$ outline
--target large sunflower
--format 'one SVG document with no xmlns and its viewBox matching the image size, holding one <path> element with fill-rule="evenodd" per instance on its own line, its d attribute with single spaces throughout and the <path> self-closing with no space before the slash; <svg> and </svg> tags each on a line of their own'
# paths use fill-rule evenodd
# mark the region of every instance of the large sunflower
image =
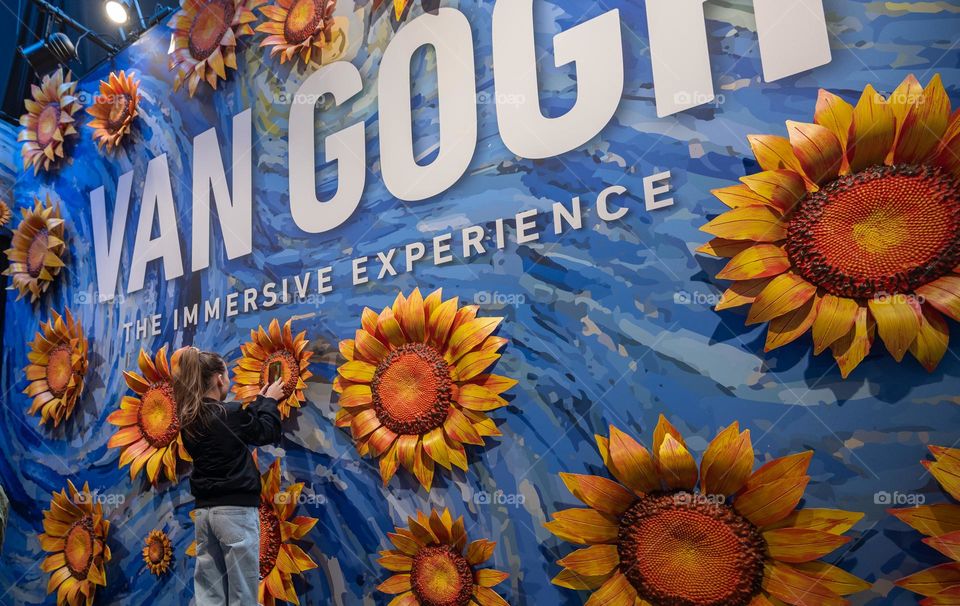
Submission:
<svg viewBox="0 0 960 606">
<path fill-rule="evenodd" d="M 565 568 L 552 582 L 565 588 L 595 591 L 588 604 L 622 605 L 733 606 L 766 606 L 784 603 L 797 606 L 829 606 L 849 603 L 840 596 L 864 590 L 870 585 L 836 567 L 817 560 L 850 541 L 843 535 L 863 514 L 829 509 L 797 509 L 809 479 L 807 469 L 813 453 L 809 451 L 774 459 L 753 472 L 754 453 L 748 430 L 740 432 L 737 422 L 727 427 L 707 446 L 699 470 L 680 433 L 661 415 L 653 440 L 653 454 L 618 428 L 610 426 L 610 437 L 595 436 L 605 465 L 619 483 L 596 475 L 560 474 L 570 491 L 590 508 L 558 511 L 545 526 L 560 539 L 588 546 L 573 552 L 557 562 Z"/>
<path fill-rule="evenodd" d="M 417 511 L 417 519 L 408 518 L 408 528 L 397 527 L 395 533 L 387 534 L 396 549 L 380 551 L 379 564 L 395 574 L 378 586 L 378 591 L 397 596 L 389 603 L 393 606 L 466 606 L 471 603 L 486 606 L 506 606 L 507 602 L 491 588 L 508 578 L 509 574 L 492 568 L 477 568 L 493 555 L 496 542 L 480 539 L 467 544 L 467 537 L 462 516 L 455 521 L 447 508 L 440 514 L 434 509 L 429 516 Z"/>
<path fill-rule="evenodd" d="M 292 576 L 317 568 L 317 564 L 298 546 L 290 541 L 303 539 L 317 523 L 318 519 L 305 516 L 291 517 L 298 506 L 304 483 L 294 483 L 284 490 L 280 490 L 280 459 L 276 460 L 261 477 L 261 493 L 259 509 L 260 533 L 260 545 L 259 564 L 260 568 L 259 603 L 264 606 L 274 606 L 278 599 L 299 605 L 298 597 L 292 582 Z M 195 557 L 197 547 L 195 542 L 188 547 L 187 554 Z M 258 461 L 255 451 L 253 460 Z"/>
<path fill-rule="evenodd" d="M 270 57 L 279 55 L 282 64 L 298 55 L 306 66 L 312 61 L 320 65 L 325 65 L 340 58 L 347 45 L 346 34 L 347 21 L 333 16 L 338 0 L 275 0 L 272 4 L 259 8 L 268 19 L 257 27 L 256 31 L 269 34 L 261 43 L 260 47 L 270 47 Z"/>
<path fill-rule="evenodd" d="M 245 403 L 252 402 L 269 379 L 270 365 L 280 362 L 284 384 L 283 393 L 279 406 L 281 419 L 288 418 L 292 409 L 300 407 L 305 398 L 306 381 L 313 376 L 309 369 L 310 360 L 313 354 L 308 348 L 310 343 L 305 337 L 305 330 L 294 336 L 291 327 L 292 320 L 288 320 L 281 329 L 278 321 L 274 319 L 270 324 L 267 332 L 260 325 L 256 331 L 251 330 L 251 340 L 241 346 L 242 356 L 234 370 L 234 384 L 232 389 L 238 399 Z"/>
<path fill-rule="evenodd" d="M 68 480 L 69 497 L 66 490 L 53 494 L 50 509 L 44 512 L 44 533 L 39 535 L 40 547 L 49 554 L 40 566 L 44 573 L 50 573 L 47 589 L 48 594 L 57 591 L 57 605 L 92 605 L 97 587 L 106 585 L 105 564 L 111 560 L 111 550 L 105 541 L 111 524 L 103 515 L 102 505 L 96 502 L 86 483 L 81 492 Z"/>
<path fill-rule="evenodd" d="M 131 73 L 122 71 L 110 73 L 108 80 L 100 82 L 100 94 L 94 98 L 94 104 L 85 111 L 94 118 L 88 125 L 94 129 L 92 136 L 101 150 L 105 145 L 108 151 L 119 146 L 126 135 L 130 133 L 134 122 L 139 113 L 140 95 L 139 91 L 140 81 Z"/>
<path fill-rule="evenodd" d="M 443 301 L 441 289 L 433 292 L 425 300 L 416 288 L 407 299 L 400 293 L 392 305 L 378 314 L 369 308 L 364 309 L 356 338 L 342 341 L 339 347 L 347 362 L 340 366 L 333 387 L 340 395 L 336 426 L 350 428 L 360 454 L 380 456 L 380 473 L 386 485 L 402 463 L 428 491 L 432 484 L 435 462 L 448 470 L 454 465 L 466 471 L 467 461 L 464 444 L 483 446 L 485 436 L 500 436 L 500 431 L 486 413 L 507 405 L 500 394 L 517 384 L 515 380 L 483 372 L 500 358 L 499 350 L 507 343 L 507 339 L 491 335 L 503 319 L 499 317 L 477 318 L 477 306 L 471 305 L 459 308 L 457 297 Z"/>
<path fill-rule="evenodd" d="M 8 204 L 4 201 L 0 200 L 0 227 L 4 227 L 9 223 L 12 218 L 12 213 Z"/>
<path fill-rule="evenodd" d="M 152 530 L 145 540 L 142 555 L 145 564 L 152 574 L 160 577 L 169 571 L 172 560 L 172 545 L 170 540 L 166 533 L 161 530 Z"/>
<path fill-rule="evenodd" d="M 72 416 L 76 404 L 83 391 L 84 379 L 88 366 L 87 340 L 79 321 L 75 321 L 70 310 L 66 309 L 63 316 L 51 309 L 51 319 L 40 325 L 41 331 L 36 333 L 27 356 L 30 363 L 23 371 L 30 383 L 23 392 L 34 399 L 28 412 L 32 415 L 40 414 L 40 425 L 52 421 L 55 427 Z"/>
<path fill-rule="evenodd" d="M 828 91 L 821 91 L 812 124 L 787 121 L 789 139 L 771 135 L 750 136 L 753 151 L 763 172 L 740 179 L 744 183 L 712 192 L 731 209 L 701 228 L 717 237 L 698 251 L 731 259 L 717 277 L 736 281 L 724 294 L 716 309 L 752 304 L 746 323 L 769 322 L 766 351 L 785 345 L 812 329 L 815 355 L 830 347 L 844 378 L 865 358 L 877 334 L 898 362 L 908 350 L 931 372 L 947 350 L 948 328 L 941 313 L 960 321 L 960 275 L 952 272 L 960 263 L 960 112 L 951 116 L 950 102 L 938 75 L 924 89 L 912 75 L 886 100 L 868 85 L 855 107 Z"/>
<path fill-rule="evenodd" d="M 66 251 L 64 239 L 64 221 L 61 216 L 59 206 L 53 204 L 48 193 L 45 203 L 36 197 L 33 209 L 21 208 L 22 220 L 13 233 L 11 248 L 4 251 L 10 264 L 3 274 L 11 276 L 12 286 L 19 291 L 17 300 L 29 294 L 32 302 L 37 301 L 64 267 L 63 257 Z"/>
<path fill-rule="evenodd" d="M 257 18 L 252 10 L 267 0 L 180 0 L 181 8 L 172 21 L 174 46 L 169 69 L 177 71 L 173 87 L 177 90 L 186 83 L 191 98 L 201 81 L 206 81 L 212 88 L 217 89 L 218 79 L 226 79 L 226 68 L 237 69 L 236 50 L 238 36 L 254 34 L 251 25 Z"/>
<path fill-rule="evenodd" d="M 927 597 L 921 604 L 938 605 L 954 605 L 960 603 L 960 505 L 954 502 L 888 510 L 889 512 L 927 537 L 922 542 L 939 551 L 952 561 L 932 567 L 896 581 L 896 584 L 906 589 Z M 935 461 L 924 460 L 923 465 L 955 501 L 960 501 L 960 449 L 930 446 Z"/>
<path fill-rule="evenodd" d="M 137 396 L 123 396 L 119 408 L 108 416 L 107 421 L 119 428 L 107 443 L 108 448 L 122 448 L 118 466 L 130 465 L 131 481 L 144 467 L 151 484 L 158 485 L 161 469 L 167 479 L 173 482 L 177 480 L 177 460 L 192 461 L 182 442 L 178 412 L 173 390 L 173 375 L 177 372 L 179 358 L 183 350 L 174 351 L 168 366 L 166 345 L 157 352 L 154 361 L 141 349 L 138 362 L 142 375 L 135 372 L 125 371 L 124 376 L 129 387 Z"/>
<path fill-rule="evenodd" d="M 39 86 L 32 85 L 32 99 L 25 99 L 26 113 L 21 116 L 20 121 L 22 127 L 17 140 L 24 143 L 21 149 L 24 169 L 32 165 L 35 175 L 41 168 L 47 172 L 58 158 L 64 158 L 64 145 L 66 137 L 77 134 L 74 115 L 82 106 L 75 94 L 77 82 L 72 80 L 70 72 L 64 72 L 62 67 L 58 70 L 43 77 Z"/>
</svg>

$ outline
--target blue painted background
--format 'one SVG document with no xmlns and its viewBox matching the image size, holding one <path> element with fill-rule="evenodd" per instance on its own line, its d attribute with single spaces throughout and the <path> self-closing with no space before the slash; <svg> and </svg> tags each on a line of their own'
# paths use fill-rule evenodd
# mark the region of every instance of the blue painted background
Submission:
<svg viewBox="0 0 960 606">
<path fill-rule="evenodd" d="M 493 104 L 480 103 L 480 142 L 468 174 L 452 190 L 412 206 L 392 199 L 379 178 L 376 100 L 376 68 L 393 31 L 385 10 L 370 18 L 369 2 L 341 2 L 337 14 L 352 15 L 349 58 L 364 74 L 364 93 L 317 124 L 320 137 L 360 118 L 367 124 L 369 172 L 360 211 L 333 233 L 307 236 L 295 228 L 288 209 L 286 98 L 306 76 L 301 68 L 282 67 L 255 48 L 260 36 L 241 40 L 241 68 L 218 93 L 202 86 L 194 99 L 172 91 L 166 53 L 171 30 L 161 26 L 80 84 L 90 94 L 111 69 L 134 68 L 142 78 L 143 110 L 134 140 L 112 160 L 99 156 L 84 127 L 68 166 L 51 176 L 20 175 L 15 189 L 17 206 L 48 190 L 62 200 L 68 225 L 69 266 L 37 308 L 23 301 L 8 305 L 1 371 L 0 478 L 12 499 L 12 517 L 0 568 L 0 603 L 48 603 L 37 536 L 50 494 L 71 479 L 126 498 L 110 511 L 113 558 L 97 603 L 179 605 L 191 599 L 192 561 L 183 555 L 193 536 L 187 483 L 156 491 L 117 468 L 118 451 L 105 448 L 113 427 L 104 421 L 126 390 L 120 371 L 134 368 L 138 350 L 192 344 L 236 358 L 251 326 L 295 316 L 295 329 L 307 331 L 316 353 L 308 405 L 285 424 L 285 439 L 262 460 L 283 456 L 284 482 L 303 481 L 318 500 L 300 511 L 321 520 L 309 537 L 308 552 L 321 566 L 296 582 L 302 604 L 386 604 L 373 588 L 389 575 L 374 563 L 390 529 L 418 509 L 446 506 L 465 517 L 471 538 L 488 537 L 499 542 L 492 563 L 512 576 L 497 588 L 511 604 L 582 604 L 588 594 L 551 586 L 557 559 L 573 549 L 541 528 L 551 512 L 576 504 L 556 474 L 600 469 L 592 435 L 614 423 L 646 441 L 660 412 L 670 417 L 699 452 L 719 428 L 735 420 L 751 430 L 759 458 L 815 449 L 806 505 L 864 511 L 855 542 L 827 559 L 877 584 L 853 603 L 913 604 L 915 597 L 892 587 L 891 580 L 943 560 L 873 500 L 877 491 L 920 493 L 931 503 L 947 499 L 919 464 L 928 444 L 952 445 L 958 441 L 960 348 L 955 344 L 935 373 L 927 374 L 911 357 L 897 365 L 880 346 L 845 382 L 828 355 L 813 359 L 808 338 L 763 357 L 763 327 L 743 328 L 744 311 L 716 313 L 705 300 L 725 288 L 711 279 L 722 263 L 692 253 L 708 237 L 697 229 L 722 208 L 708 193 L 755 169 L 745 135 L 766 132 L 784 134 L 784 119 L 810 120 L 820 86 L 854 99 L 868 82 L 888 93 L 910 72 L 925 82 L 939 71 L 958 105 L 960 8 L 948 1 L 914 3 L 825 0 L 835 61 L 826 67 L 775 83 L 763 83 L 750 3 L 746 0 L 708 4 L 708 31 L 715 82 L 724 102 L 665 119 L 656 119 L 643 2 L 537 1 L 538 51 L 548 51 L 552 35 L 615 7 L 622 11 L 627 94 L 603 135 L 578 150 L 540 163 L 518 159 L 505 149 L 498 135 Z M 520 379 L 507 408 L 494 415 L 505 435 L 469 452 L 470 473 L 442 476 L 428 496 L 405 474 L 382 489 L 374 461 L 359 459 L 347 434 L 335 428 L 330 382 L 335 375 L 338 339 L 353 337 L 364 305 L 379 309 L 416 285 L 481 303 L 494 293 L 517 304 L 481 304 L 481 314 L 506 316 L 500 334 L 511 339 L 496 372 Z M 216 247 L 211 268 L 167 284 L 152 264 L 145 290 L 111 304 L 94 304 L 95 279 L 88 192 L 104 183 L 110 208 L 118 175 L 132 169 L 136 173 L 132 213 L 136 213 L 147 160 L 168 153 L 184 248 L 188 243 L 192 137 L 215 125 L 228 142 L 232 115 L 249 107 L 254 110 L 254 255 L 228 262 Z M 555 238 L 548 229 L 540 241 L 437 268 L 423 263 L 411 274 L 355 288 L 349 285 L 349 259 L 463 227 L 581 196 L 588 202 L 607 185 L 620 183 L 633 192 L 625 219 L 606 225 L 590 210 L 584 230 Z M 49 307 L 70 306 L 86 327 L 92 357 L 87 390 L 73 422 L 57 432 L 37 427 L 22 391 L 27 343 Z M 121 323 L 188 303 L 334 264 L 335 291 L 324 298 L 176 333 L 168 315 L 160 338 L 126 343 L 117 334 Z M 465 12 L 474 31 L 478 88 L 492 95 L 490 1 L 447 3 Z M 418 150 L 436 144 L 436 100 L 429 57 L 413 65 L 419 91 L 414 100 Z M 549 51 L 542 63 L 543 106 L 548 113 L 563 113 L 577 95 L 572 71 L 554 69 Z M 140 555 L 143 540 L 154 527 L 166 530 L 175 543 L 174 573 L 159 581 L 145 570 Z M 673 170 L 676 206 L 651 214 L 642 209 L 642 177 L 662 169 Z M 473 496 L 480 490 L 524 495 L 522 506 L 476 505 Z M 320 189 L 334 191 L 335 170 L 320 168 Z M 120 276 L 126 276 L 135 223 L 130 223 Z"/>
</svg>

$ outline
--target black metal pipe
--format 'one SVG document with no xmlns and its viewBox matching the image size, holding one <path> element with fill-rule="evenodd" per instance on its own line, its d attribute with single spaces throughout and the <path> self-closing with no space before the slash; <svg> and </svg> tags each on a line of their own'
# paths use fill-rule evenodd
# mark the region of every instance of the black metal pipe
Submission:
<svg viewBox="0 0 960 606">
<path fill-rule="evenodd" d="M 118 51 L 117 47 L 105 40 L 98 34 L 94 32 L 72 17 L 65 13 L 59 8 L 51 4 L 45 0 L 32 0 L 32 2 L 38 6 L 40 10 L 47 13 L 55 20 L 65 24 L 79 31 L 85 37 L 112 55 Z"/>
</svg>

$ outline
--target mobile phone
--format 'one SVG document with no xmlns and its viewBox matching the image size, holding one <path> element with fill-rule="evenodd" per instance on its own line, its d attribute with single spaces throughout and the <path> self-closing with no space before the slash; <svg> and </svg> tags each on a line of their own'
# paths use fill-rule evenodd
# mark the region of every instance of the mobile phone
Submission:
<svg viewBox="0 0 960 606">
<path fill-rule="evenodd" d="M 282 377 L 282 363 L 278 361 L 270 364 L 268 372 L 268 384 L 273 384 Z"/>
</svg>

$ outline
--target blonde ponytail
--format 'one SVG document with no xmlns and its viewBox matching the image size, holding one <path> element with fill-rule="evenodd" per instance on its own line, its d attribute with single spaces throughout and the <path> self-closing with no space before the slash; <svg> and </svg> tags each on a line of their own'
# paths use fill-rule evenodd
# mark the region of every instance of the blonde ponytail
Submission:
<svg viewBox="0 0 960 606">
<path fill-rule="evenodd" d="M 177 403 L 181 430 L 194 436 L 199 428 L 207 426 L 209 419 L 209 409 L 203 403 L 203 396 L 210 390 L 214 376 L 226 371 L 226 364 L 220 356 L 211 352 L 202 352 L 193 346 L 184 349 L 179 358 L 178 368 L 173 381 L 174 396 Z"/>
</svg>

